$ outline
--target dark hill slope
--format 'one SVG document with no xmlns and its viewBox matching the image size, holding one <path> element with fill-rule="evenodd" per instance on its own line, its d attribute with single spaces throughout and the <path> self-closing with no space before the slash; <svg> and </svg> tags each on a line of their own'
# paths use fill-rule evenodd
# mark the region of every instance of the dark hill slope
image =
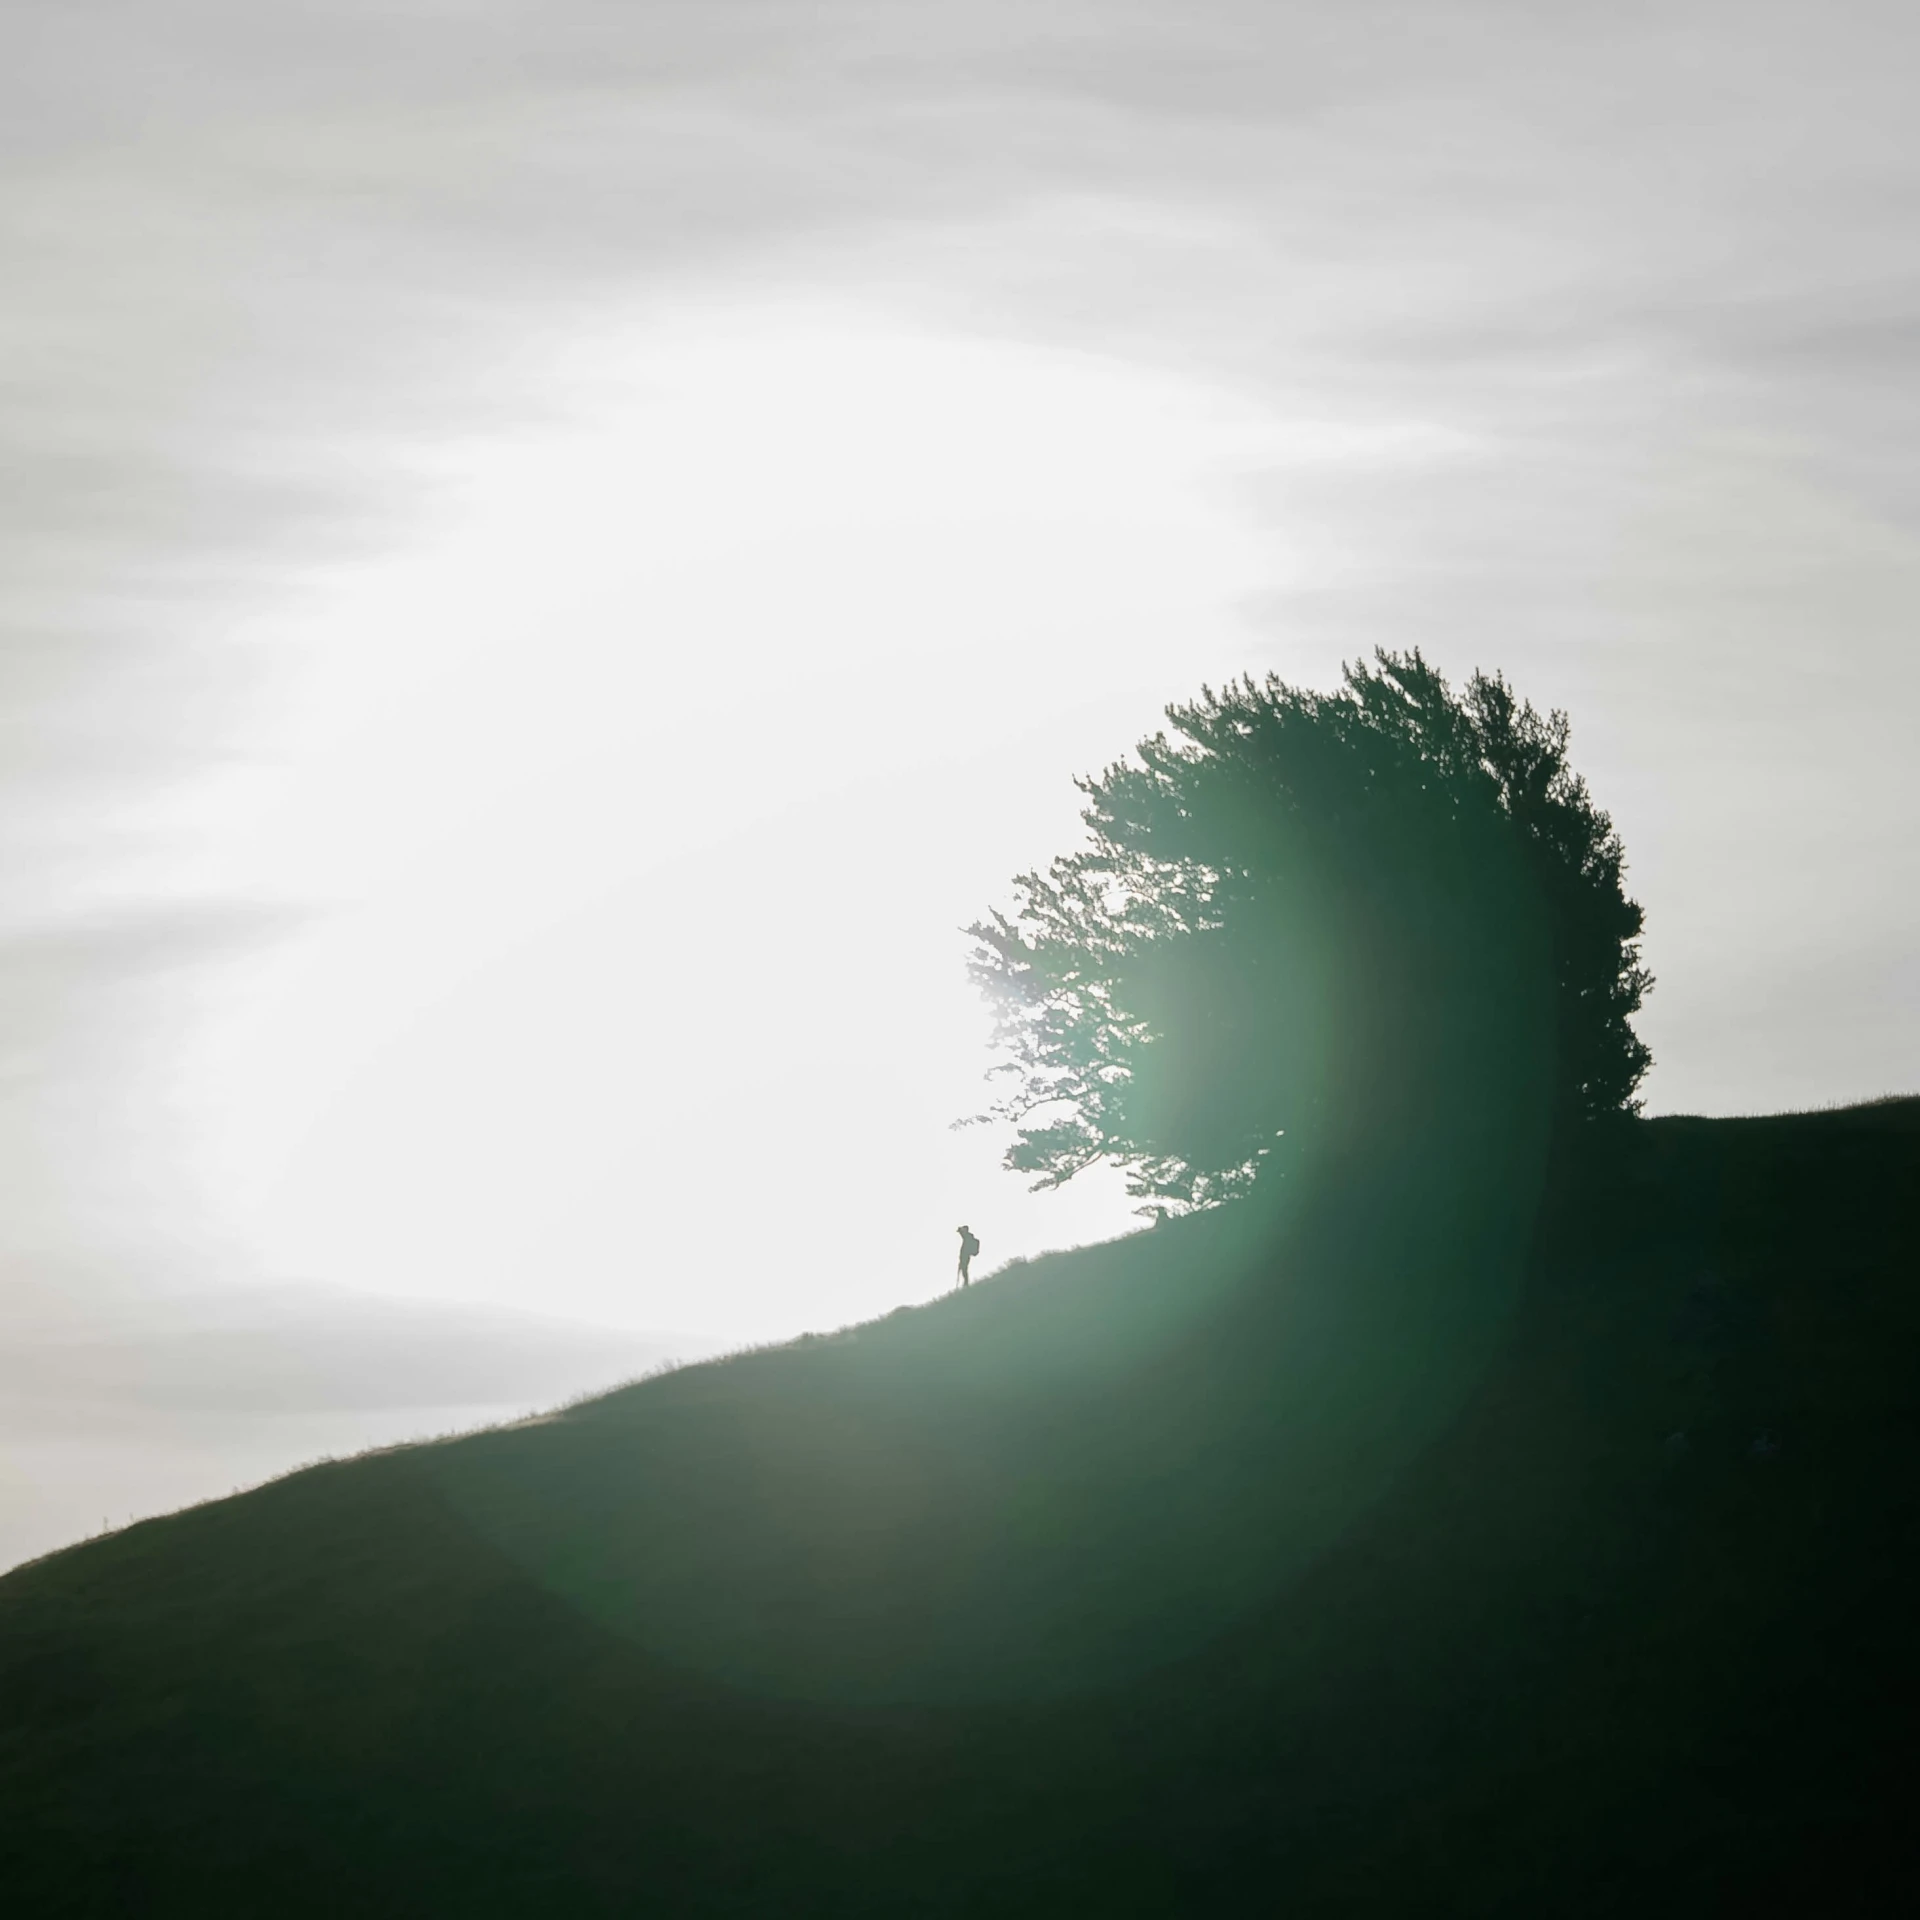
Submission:
<svg viewBox="0 0 1920 1920">
<path fill-rule="evenodd" d="M 1332 1180 L 1290 1219 L 1222 1213 L 1051 1261 L 847 1336 L 683 1371 L 537 1426 L 335 1465 L 58 1555 L 0 1581 L 0 1888 L 32 1914 L 846 1914 L 1304 1912 L 1509 1914 L 1714 1911 L 1739 1899 L 1826 1913 L 1897 1911 L 1912 1858 L 1901 1775 L 1920 1770 L 1920 1649 L 1911 1624 L 1920 1558 L 1920 1102 L 1826 1115 L 1636 1126 L 1561 1180 L 1537 1222 L 1524 1159 L 1458 1140 L 1394 1183 Z"/>
</svg>

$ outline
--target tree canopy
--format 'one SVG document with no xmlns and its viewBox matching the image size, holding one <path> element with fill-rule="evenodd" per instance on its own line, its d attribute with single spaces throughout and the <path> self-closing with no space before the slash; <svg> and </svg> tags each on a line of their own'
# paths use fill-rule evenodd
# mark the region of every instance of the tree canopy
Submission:
<svg viewBox="0 0 1920 1920">
<path fill-rule="evenodd" d="M 1100 775 L 1080 780 L 1089 844 L 1014 882 L 1017 906 L 974 924 L 973 976 L 994 1006 L 1012 1090 L 993 1112 L 1018 1124 L 1006 1164 L 1056 1186 L 1103 1157 L 1122 1165 L 1137 1196 L 1204 1206 L 1249 1187 L 1284 1135 L 1364 1137 L 1401 1124 L 1441 1124 L 1459 1101 L 1532 1086 L 1557 1124 L 1637 1110 L 1635 1092 L 1651 1058 L 1629 1024 L 1652 980 L 1638 960 L 1642 912 L 1624 893 L 1621 839 L 1568 762 L 1569 720 L 1518 700 L 1502 676 L 1476 673 L 1458 694 L 1419 654 L 1379 652 L 1326 694 L 1250 677 L 1165 712 L 1169 727 Z"/>
</svg>

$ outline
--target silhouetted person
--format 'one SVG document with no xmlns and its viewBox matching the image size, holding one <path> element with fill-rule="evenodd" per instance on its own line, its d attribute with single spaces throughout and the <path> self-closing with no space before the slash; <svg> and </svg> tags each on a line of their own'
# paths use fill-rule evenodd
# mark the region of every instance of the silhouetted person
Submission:
<svg viewBox="0 0 1920 1920">
<path fill-rule="evenodd" d="M 970 1261 L 980 1252 L 980 1242 L 973 1234 L 969 1226 L 961 1225 L 958 1230 L 960 1244 L 958 1260 L 958 1283 L 962 1288 L 969 1284 Z"/>
</svg>

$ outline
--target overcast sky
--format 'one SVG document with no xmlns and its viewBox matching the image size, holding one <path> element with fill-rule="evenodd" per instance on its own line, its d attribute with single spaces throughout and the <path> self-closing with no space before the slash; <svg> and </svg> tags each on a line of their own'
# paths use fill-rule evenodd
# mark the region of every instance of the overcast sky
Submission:
<svg viewBox="0 0 1920 1920">
<path fill-rule="evenodd" d="M 1920 248 L 1912 9 L 1890 5 L 1178 4 L 755 0 L 327 5 L 13 0 L 0 47 L 0 852 L 0 1342 L 0 1559 L 341 1446 L 525 1405 L 682 1351 L 839 1322 L 938 1290 L 964 1217 L 997 1259 L 1125 1226 L 1113 1185 L 1032 1201 L 952 1119 L 980 1102 L 983 1030 L 956 931 L 1071 836 L 1074 775 L 1111 759 L 1203 681 L 1247 668 L 1320 683 L 1365 648 L 1419 644 L 1450 673 L 1494 666 L 1574 719 L 1576 759 L 1621 827 L 1648 922 L 1650 1110 L 1742 1112 L 1856 1099 L 1920 1085 L 1920 762 L 1908 742 L 1920 681 Z"/>
</svg>

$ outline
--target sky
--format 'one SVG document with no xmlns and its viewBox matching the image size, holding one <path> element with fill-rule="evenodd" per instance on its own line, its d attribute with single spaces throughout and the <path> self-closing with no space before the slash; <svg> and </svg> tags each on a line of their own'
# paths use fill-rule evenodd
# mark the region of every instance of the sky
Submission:
<svg viewBox="0 0 1920 1920">
<path fill-rule="evenodd" d="M 1920 1087 L 1920 763 L 1907 738 L 1920 686 L 1920 168 L 1907 95 L 1920 26 L 1896 5 L 1648 5 L 732 0 L 14 3 L 0 28 L 0 1282 L 0 1564 L 316 1457 L 531 1410 L 678 1358 L 848 1322 L 940 1291 L 965 1219 L 998 1262 L 1128 1228 L 1116 1180 L 1025 1194 L 990 1128 L 951 1129 L 992 1096 L 962 929 L 1076 835 L 1074 777 L 1121 756 L 1170 702 L 1245 670 L 1321 685 L 1369 648 L 1419 646 L 1449 674 L 1491 668 L 1573 718 L 1575 760 L 1621 829 L 1647 922 L 1649 1110 L 1741 1114 Z"/>
</svg>

